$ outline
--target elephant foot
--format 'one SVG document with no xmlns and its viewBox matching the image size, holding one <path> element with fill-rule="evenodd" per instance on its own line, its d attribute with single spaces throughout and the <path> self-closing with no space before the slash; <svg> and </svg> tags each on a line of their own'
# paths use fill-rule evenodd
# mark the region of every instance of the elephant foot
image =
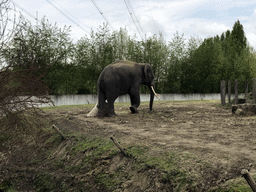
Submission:
<svg viewBox="0 0 256 192">
<path fill-rule="evenodd" d="M 132 106 L 131 105 L 130 109 L 132 113 L 138 113 L 138 111 L 136 107 Z"/>
<path fill-rule="evenodd" d="M 114 113 L 100 113 L 96 116 L 99 117 L 109 117 L 118 116 Z"/>
<path fill-rule="evenodd" d="M 117 116 L 116 113 L 109 113 L 104 116 L 109 117 Z"/>
</svg>

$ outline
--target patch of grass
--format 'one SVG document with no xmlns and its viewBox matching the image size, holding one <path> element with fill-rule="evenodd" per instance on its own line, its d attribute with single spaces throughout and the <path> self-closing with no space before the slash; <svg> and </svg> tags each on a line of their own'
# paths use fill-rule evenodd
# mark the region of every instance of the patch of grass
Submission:
<svg viewBox="0 0 256 192">
<path fill-rule="evenodd" d="M 6 191 L 10 192 L 14 192 L 17 190 L 14 190 L 12 186 L 11 181 L 7 179 L 3 179 L 0 183 L 0 191 L 4 191 L 8 192 Z"/>
<path fill-rule="evenodd" d="M 12 188 L 9 188 L 5 191 L 8 192 L 18 192 L 16 190 L 11 187 Z"/>
<path fill-rule="evenodd" d="M 136 145 L 131 146 L 131 145 L 127 147 L 126 151 L 128 155 L 132 155 L 134 157 L 141 157 L 145 155 L 145 153 L 147 153 L 149 149 L 148 147 Z"/>
<path fill-rule="evenodd" d="M 35 179 L 34 184 L 34 188 L 38 191 L 49 191 L 57 189 L 58 187 L 56 183 L 56 178 L 50 174 L 48 173 L 38 173 Z"/>
<path fill-rule="evenodd" d="M 65 169 L 70 172 L 82 172 L 80 171 L 87 172 L 90 176 L 91 172 L 97 170 L 99 163 L 102 159 L 102 157 L 109 159 L 119 152 L 117 148 L 116 148 L 111 140 L 107 140 L 102 138 L 93 138 L 79 137 L 75 144 L 68 149 L 67 150 L 71 159 L 70 162 L 74 161 L 72 159 L 77 159 L 77 157 L 80 157 L 76 164 L 72 165 L 68 164 Z M 105 190 L 111 190 L 121 183 L 120 177 L 120 173 L 117 171 L 113 173 L 108 173 L 100 172 L 94 175 L 93 180 L 97 185 L 99 187 Z"/>
<path fill-rule="evenodd" d="M 135 166 L 139 170 L 144 169 L 148 167 L 155 168 L 159 169 L 165 173 L 162 178 L 162 183 L 170 183 L 174 186 L 178 186 L 177 190 L 185 190 L 186 187 L 190 189 L 194 188 L 196 182 L 198 182 L 198 176 L 192 174 L 188 171 L 184 165 L 187 165 L 196 162 L 196 157 L 192 156 L 192 155 L 175 152 L 164 152 L 166 153 L 157 152 L 157 150 L 151 149 L 147 147 L 141 146 L 129 146 L 127 149 L 127 153 L 131 156 L 137 159 L 138 157 L 138 160 Z"/>
<path fill-rule="evenodd" d="M 85 104 L 81 105 L 71 105 L 53 106 L 39 108 L 44 111 L 50 111 L 74 109 L 82 109 L 86 108 L 90 109 L 94 107 L 96 105 L 94 104 Z M 220 100 L 180 100 L 174 101 L 170 100 L 168 101 L 164 100 L 160 100 L 160 101 L 157 100 L 153 102 L 156 103 L 188 103 L 201 102 L 205 103 L 206 102 L 220 103 Z M 131 105 L 130 102 L 122 102 L 118 103 L 115 103 L 115 106 L 129 106 Z M 149 103 L 149 101 L 144 101 L 139 105 L 148 105 Z"/>
<path fill-rule="evenodd" d="M 47 140 L 46 140 L 45 144 L 48 144 L 46 145 L 51 144 L 52 146 L 56 145 L 59 145 L 62 141 L 62 137 L 58 134 L 54 134 Z"/>
<path fill-rule="evenodd" d="M 175 101 L 170 101 L 168 102 L 179 103 L 200 103 L 198 102 L 205 103 L 212 102 L 216 102 L 216 100 L 179 100 Z"/>
<path fill-rule="evenodd" d="M 99 161 L 102 157 L 110 158 L 114 156 L 114 155 L 118 153 L 118 150 L 114 145 L 112 141 L 104 139 L 105 138 L 88 138 L 81 136 L 80 137 L 76 137 L 76 141 L 72 141 L 75 143 L 73 145 L 66 148 L 67 154 L 69 158 L 69 162 L 76 161 L 76 163 L 71 165 L 69 163 L 67 167 L 66 167 L 68 171 L 76 172 L 82 170 L 88 171 L 93 170 L 98 160 Z"/>
<path fill-rule="evenodd" d="M 53 162 L 51 164 L 53 168 L 57 170 L 58 169 L 63 169 L 65 165 L 65 160 L 63 159 L 56 161 L 53 160 Z"/>
<path fill-rule="evenodd" d="M 245 192 L 252 191 L 252 190 L 249 185 L 243 177 L 239 177 L 235 179 L 233 179 L 231 180 L 226 182 L 224 186 L 221 186 L 216 189 L 212 190 L 209 191 L 226 192 L 234 192 L 232 191 L 241 192 Z M 256 176 L 253 176 L 253 179 L 256 180 Z"/>
<path fill-rule="evenodd" d="M 39 108 L 43 111 L 54 111 L 63 110 L 74 109 L 78 108 L 76 109 L 92 108 L 96 105 L 94 104 L 85 104 L 81 105 L 69 105 L 53 106 Z"/>
<path fill-rule="evenodd" d="M 112 141 L 101 138 L 85 138 L 77 142 L 77 144 L 73 146 L 70 150 L 71 154 L 74 153 L 74 154 L 81 153 L 81 152 L 84 153 L 87 151 L 93 151 L 92 153 L 94 157 L 99 157 L 104 153 L 111 150 L 112 149 L 114 145 Z"/>
<path fill-rule="evenodd" d="M 10 139 L 12 138 L 7 134 L 2 134 L 4 135 L 0 135 L 0 143 L 2 143 L 2 144 L 6 142 Z"/>
<path fill-rule="evenodd" d="M 227 104 L 223 106 L 220 104 L 218 104 L 217 107 L 226 108 L 231 108 L 232 104 L 233 103 L 225 103 Z"/>
<path fill-rule="evenodd" d="M 146 146 L 138 145 L 131 145 L 126 148 L 126 152 L 135 160 L 131 170 L 138 170 L 136 171 L 151 169 L 157 169 L 163 172 L 161 182 L 170 184 L 179 190 L 194 189 L 195 183 L 199 181 L 198 177 L 190 173 L 183 165 L 196 161 L 192 155 L 175 152 L 162 152 L 157 149 L 152 149 Z M 66 148 L 69 158 L 70 159 L 66 161 L 62 159 L 54 159 L 53 169 L 59 169 L 64 170 L 70 173 L 79 172 L 83 171 L 88 173 L 97 170 L 97 167 L 102 159 L 102 157 L 109 159 L 113 157 L 116 154 L 120 152 L 111 140 L 100 138 L 89 138 L 80 136 L 80 137 L 73 138 L 72 146 Z M 111 173 L 101 171 L 94 175 L 94 182 L 102 189 L 110 191 L 116 189 L 116 187 L 122 183 L 122 180 L 131 177 L 130 172 L 124 172 L 122 165 L 113 172 Z M 48 175 L 42 175 L 40 178 L 41 182 L 51 182 L 53 178 Z M 47 143 L 54 143 L 59 140 L 55 137 L 48 140 Z M 51 190 L 51 184 L 47 188 L 42 184 L 42 190 Z M 72 165 L 71 162 L 77 162 Z"/>
<path fill-rule="evenodd" d="M 112 190 L 123 181 L 120 180 L 120 178 L 119 174 L 115 172 L 116 173 L 107 174 L 105 173 L 97 175 L 94 179 L 94 180 L 99 186 L 103 186 L 108 190 Z"/>
</svg>

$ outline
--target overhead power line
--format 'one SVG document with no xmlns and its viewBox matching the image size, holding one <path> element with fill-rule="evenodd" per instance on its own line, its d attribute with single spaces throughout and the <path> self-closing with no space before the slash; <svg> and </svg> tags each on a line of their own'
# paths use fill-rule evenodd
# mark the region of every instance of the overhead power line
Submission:
<svg viewBox="0 0 256 192">
<path fill-rule="evenodd" d="M 16 6 L 20 9 L 31 17 L 36 20 L 38 20 L 38 18 L 23 8 L 15 2 L 13 0 L 13 2 L 15 5 Z"/>
<path fill-rule="evenodd" d="M 74 16 L 67 10 L 64 8 L 54 0 L 51 1 L 55 2 L 56 6 L 57 4 L 59 8 L 60 6 L 59 10 L 61 8 L 63 10 L 69 15 L 74 18 L 74 19 L 78 21 L 78 23 L 79 27 L 83 27 L 80 25 L 83 25 L 85 27 L 79 19 L 78 19 Z M 83 30 L 87 31 L 86 30 L 86 29 L 83 28 Z"/>
<path fill-rule="evenodd" d="M 143 31 L 141 26 L 134 12 L 132 7 L 131 6 L 129 2 L 129 0 L 124 0 L 125 3 L 129 13 L 136 28 L 136 29 L 138 32 L 141 38 L 142 40 L 143 38 Z"/>
<path fill-rule="evenodd" d="M 131 5 L 129 0 L 127 0 L 127 2 L 132 12 L 136 22 L 137 22 L 138 25 L 142 33 L 143 35 L 144 33 L 144 32 L 137 17 L 132 6 Z"/>
<path fill-rule="evenodd" d="M 114 32 L 114 29 L 111 25 L 110 23 L 105 16 L 99 7 L 94 0 L 91 0 L 94 5 L 102 16 L 107 23 L 111 28 Z"/>
<path fill-rule="evenodd" d="M 89 32 L 81 26 L 75 21 L 72 19 L 65 13 L 50 1 L 49 0 L 45 0 L 50 4 L 62 14 L 72 22 L 82 29 L 84 31 L 89 34 Z"/>
</svg>

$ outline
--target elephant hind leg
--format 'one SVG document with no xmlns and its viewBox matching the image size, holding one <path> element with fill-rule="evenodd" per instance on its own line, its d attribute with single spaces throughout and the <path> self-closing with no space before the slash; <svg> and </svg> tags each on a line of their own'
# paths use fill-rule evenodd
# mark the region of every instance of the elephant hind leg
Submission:
<svg viewBox="0 0 256 192">
<path fill-rule="evenodd" d="M 105 100 L 106 100 L 106 94 L 105 96 L 104 92 L 100 91 L 98 93 L 98 115 L 96 116 L 100 117 L 104 117 L 106 112 L 107 108 Z"/>
<path fill-rule="evenodd" d="M 99 92 L 99 103 L 98 107 L 99 109 L 98 116 L 101 117 L 105 117 L 103 116 L 110 117 L 116 115 L 114 109 L 114 102 L 116 98 L 111 98 L 114 96 L 106 94 L 101 92 L 100 94 Z"/>
<path fill-rule="evenodd" d="M 109 117 L 117 115 L 116 114 L 114 108 L 114 103 L 115 99 L 110 99 L 106 101 L 107 103 L 106 102 L 107 108 L 107 110 L 105 116 Z"/>
</svg>

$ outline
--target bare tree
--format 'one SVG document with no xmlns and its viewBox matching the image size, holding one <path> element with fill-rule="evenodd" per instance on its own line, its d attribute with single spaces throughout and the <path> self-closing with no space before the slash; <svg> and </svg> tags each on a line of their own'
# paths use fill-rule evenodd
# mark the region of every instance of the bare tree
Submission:
<svg viewBox="0 0 256 192">
<path fill-rule="evenodd" d="M 23 136 L 27 136 L 32 137 L 39 134 L 31 134 L 34 132 L 43 131 L 41 129 L 44 125 L 39 110 L 39 106 L 43 103 L 47 103 L 51 101 L 48 95 L 48 88 L 43 81 L 44 74 L 35 60 L 25 58 L 18 63 L 12 61 L 14 60 L 5 58 L 6 50 L 12 49 L 12 39 L 15 38 L 15 34 L 20 30 L 23 30 L 17 21 L 17 17 L 15 7 L 10 0 L 2 0 L 0 3 L 0 74 L 0 131 L 0 135 L 6 135 L 6 138 L 11 138 L 15 137 L 15 141 L 17 137 L 22 139 L 27 138 Z"/>
<path fill-rule="evenodd" d="M 10 38 L 12 33 L 14 32 L 13 28 L 14 29 L 16 25 L 16 13 L 14 4 L 9 0 L 2 0 L 0 3 L 0 37 L 1 43 L 7 42 L 9 37 Z"/>
</svg>

